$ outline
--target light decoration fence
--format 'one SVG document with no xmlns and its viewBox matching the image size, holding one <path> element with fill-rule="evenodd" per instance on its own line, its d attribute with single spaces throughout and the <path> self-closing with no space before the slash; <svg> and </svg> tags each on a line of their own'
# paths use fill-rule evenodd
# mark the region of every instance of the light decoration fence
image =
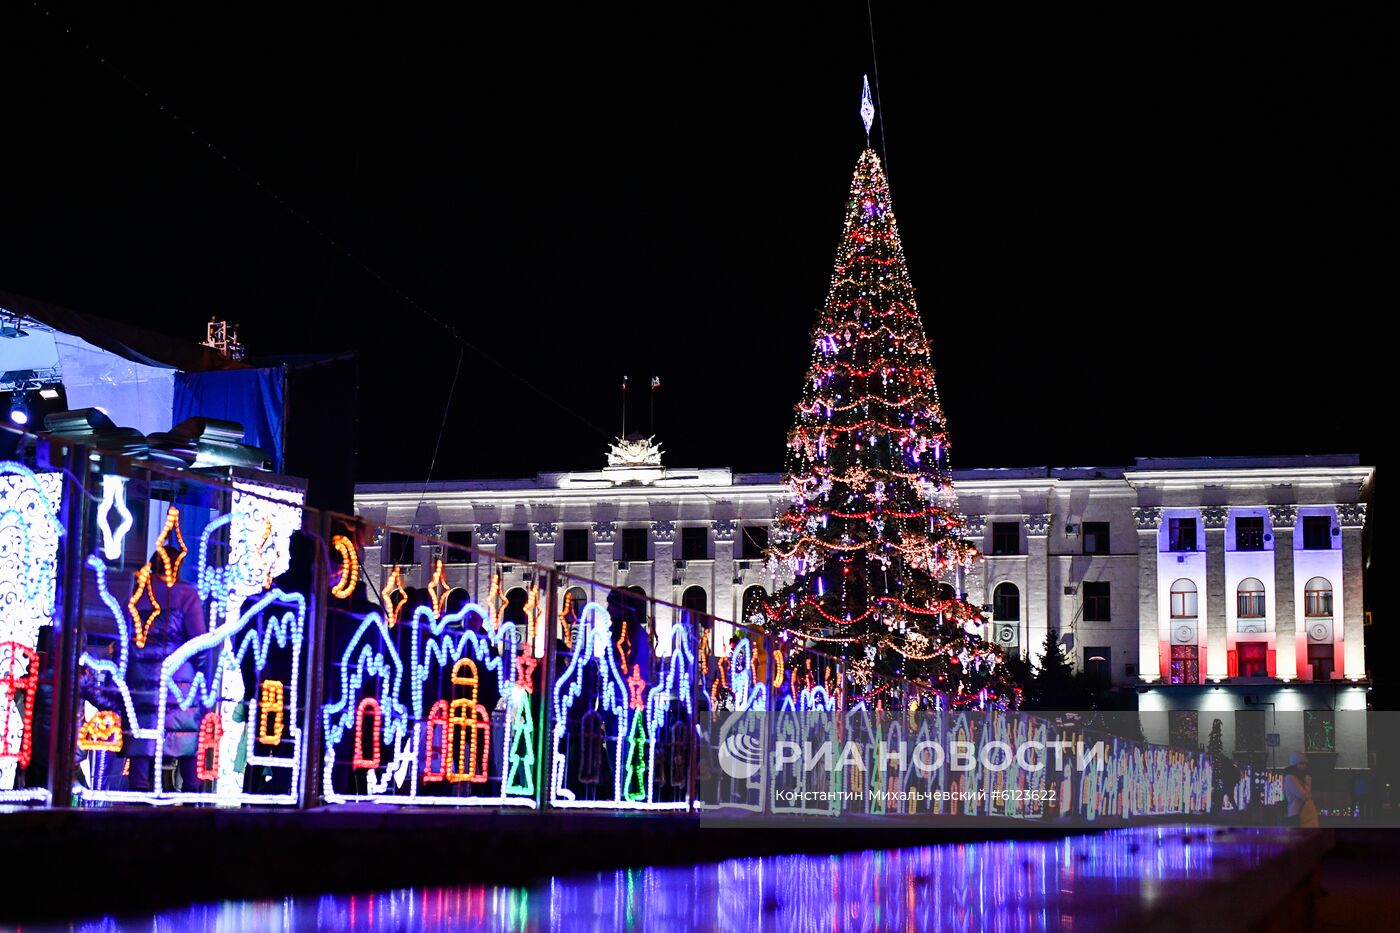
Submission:
<svg viewBox="0 0 1400 933">
<path fill-rule="evenodd" d="M 26 438 L 26 458 L 0 464 L 0 800 L 43 805 L 102 806 L 112 804 L 255 806 L 385 805 L 394 806 L 870 815 L 963 814 L 1038 820 L 1057 815 L 1030 795 L 986 794 L 979 802 L 928 800 L 933 790 L 1035 791 L 1070 777 L 1019 769 L 963 775 L 890 768 L 875 752 L 881 743 L 1071 741 L 1086 738 L 1079 727 L 999 708 L 948 710 L 942 697 L 922 683 L 875 677 L 853 694 L 842 661 L 755 629 L 561 571 L 447 543 L 432 528 L 392 529 L 365 519 L 308 509 L 297 481 L 230 467 L 217 474 L 171 470 L 48 440 Z M 1092 821 L 1210 811 L 1210 764 L 1201 754 L 1105 736 L 1108 766 L 1062 789 L 1077 816 Z M 775 741 L 855 741 L 867 759 L 826 772 L 781 767 L 771 756 Z M 758 732 L 745 738 L 774 765 L 740 780 L 722 773 L 718 735 L 736 713 L 763 713 Z M 920 790 L 922 799 L 806 800 L 779 790 Z M 1277 798 L 1276 779 L 1255 774 L 1262 799 Z"/>
</svg>

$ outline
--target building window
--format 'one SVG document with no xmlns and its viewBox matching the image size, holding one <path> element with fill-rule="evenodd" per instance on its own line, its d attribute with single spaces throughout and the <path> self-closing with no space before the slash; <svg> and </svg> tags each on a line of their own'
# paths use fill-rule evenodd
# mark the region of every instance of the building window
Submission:
<svg viewBox="0 0 1400 933">
<path fill-rule="evenodd" d="M 1196 517 L 1168 519 L 1168 551 L 1197 551 Z"/>
<path fill-rule="evenodd" d="M 1100 687 L 1108 687 L 1111 683 L 1111 648 L 1107 646 L 1085 647 L 1084 652 L 1084 668 L 1088 681 Z"/>
<path fill-rule="evenodd" d="M 1241 581 L 1237 589 L 1237 617 L 1243 619 L 1261 619 L 1265 617 L 1265 588 L 1263 583 L 1255 578 L 1247 578 Z"/>
<path fill-rule="evenodd" d="M 1083 554 L 1110 554 L 1110 522 L 1084 522 L 1082 526 L 1083 530 L 1082 538 Z"/>
<path fill-rule="evenodd" d="M 1308 662 L 1312 671 L 1312 681 L 1325 681 L 1330 680 L 1334 669 L 1334 646 L 1330 644 L 1309 644 L 1307 651 Z"/>
<path fill-rule="evenodd" d="M 702 586 L 690 586 L 683 592 L 681 605 L 683 609 L 691 613 L 702 614 L 707 613 L 707 595 Z M 691 624 L 699 624 L 699 620 L 691 619 Z"/>
<path fill-rule="evenodd" d="M 1020 596 L 1018 587 L 1011 583 L 1005 582 L 995 587 L 993 602 L 993 621 L 1020 621 Z"/>
<path fill-rule="evenodd" d="M 1236 752 L 1263 752 L 1266 747 L 1266 727 L 1265 712 L 1261 710 L 1236 710 L 1235 715 L 1235 740 L 1234 744 Z"/>
<path fill-rule="evenodd" d="M 1240 551 L 1262 551 L 1264 547 L 1264 518 L 1260 516 L 1240 516 L 1235 518 L 1235 550 Z"/>
<path fill-rule="evenodd" d="M 1178 579 L 1172 585 L 1170 591 L 1170 610 L 1171 618 L 1178 619 L 1196 618 L 1198 614 L 1198 592 L 1195 583 L 1188 579 Z"/>
<path fill-rule="evenodd" d="M 1168 710 L 1169 734 L 1169 744 L 1174 747 L 1188 749 L 1194 751 L 1199 750 L 1199 721 L 1198 710 Z"/>
<path fill-rule="evenodd" d="M 1083 586 L 1084 601 L 1083 614 L 1083 620 L 1087 622 L 1106 622 L 1111 620 L 1110 583 L 1105 581 L 1084 581 Z"/>
<path fill-rule="evenodd" d="M 622 532 L 622 548 L 621 559 L 627 561 L 646 561 L 648 557 L 648 533 L 647 529 L 631 528 L 624 528 Z"/>
<path fill-rule="evenodd" d="M 696 560 L 705 560 L 709 558 L 709 530 L 704 527 L 688 527 L 682 527 L 682 559 L 687 561 Z"/>
<path fill-rule="evenodd" d="M 1335 738 L 1335 713 L 1331 710 L 1309 710 L 1304 712 L 1305 752 L 1332 753 L 1336 751 Z"/>
<path fill-rule="evenodd" d="M 1328 550 L 1332 548 L 1331 520 L 1330 516 L 1303 516 L 1303 550 Z"/>
<path fill-rule="evenodd" d="M 1304 598 L 1305 617 L 1331 617 L 1333 613 L 1332 586 L 1327 579 L 1320 577 L 1313 577 L 1305 583 Z"/>
<path fill-rule="evenodd" d="M 1237 676 L 1247 678 L 1262 678 L 1268 676 L 1267 665 L 1267 643 L 1257 641 L 1237 642 Z"/>
<path fill-rule="evenodd" d="M 565 529 L 563 532 L 561 561 L 566 562 L 587 562 L 589 558 L 589 531 L 585 529 Z"/>
<path fill-rule="evenodd" d="M 742 529 L 741 550 L 741 559 L 758 560 L 765 559 L 768 546 L 769 532 L 767 526 L 744 525 Z"/>
<path fill-rule="evenodd" d="M 528 530 L 520 529 L 511 529 L 503 532 L 503 557 L 519 560 L 529 560 L 530 554 L 530 534 Z"/>
<path fill-rule="evenodd" d="M 994 522 L 992 533 L 992 552 L 994 556 L 1016 555 L 1020 554 L 1020 522 Z"/>
<path fill-rule="evenodd" d="M 448 531 L 447 536 L 447 543 L 451 545 L 442 555 L 442 561 L 446 564 L 476 564 L 476 552 L 467 550 L 472 546 L 472 532 L 464 531 Z"/>
<path fill-rule="evenodd" d="M 1199 674 L 1198 645 L 1172 645 L 1171 650 L 1169 676 L 1169 681 L 1174 684 L 1189 683 L 1199 683 Z"/>
<path fill-rule="evenodd" d="M 394 565 L 410 565 L 416 563 L 415 539 L 412 535 L 398 532 L 389 532 L 386 559 L 386 563 Z"/>
<path fill-rule="evenodd" d="M 764 587 L 756 584 L 745 589 L 742 598 L 742 621 L 747 625 L 762 626 L 766 621 L 766 605 L 768 594 Z"/>
</svg>

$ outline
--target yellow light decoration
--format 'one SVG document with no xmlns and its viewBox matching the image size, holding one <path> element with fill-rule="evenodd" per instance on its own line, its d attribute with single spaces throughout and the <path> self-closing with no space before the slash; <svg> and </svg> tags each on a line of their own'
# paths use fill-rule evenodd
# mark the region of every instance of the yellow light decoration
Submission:
<svg viewBox="0 0 1400 933">
<path fill-rule="evenodd" d="M 122 719 L 117 712 L 109 710 L 100 710 L 80 726 L 77 747 L 83 751 L 97 751 L 120 752 L 123 746 Z"/>
<path fill-rule="evenodd" d="M 179 524 L 180 511 L 177 507 L 171 506 L 168 510 L 163 529 L 156 542 L 156 548 L 163 565 L 163 579 L 167 586 L 173 586 L 178 579 L 180 568 L 188 552 Z M 173 530 L 179 549 L 173 562 L 167 552 L 167 539 Z"/>
<path fill-rule="evenodd" d="M 428 594 L 432 605 L 433 614 L 435 618 L 441 618 L 444 605 L 450 590 L 445 580 L 444 561 L 439 557 L 435 563 L 434 570 L 427 587 Z"/>
<path fill-rule="evenodd" d="M 332 539 L 332 548 L 340 554 L 341 562 L 340 578 L 330 591 L 332 596 L 339 599 L 345 599 L 353 594 L 359 575 L 359 562 L 357 549 L 352 541 L 345 535 L 334 535 Z"/>
<path fill-rule="evenodd" d="M 257 739 L 260 744 L 276 746 L 281 742 L 284 729 L 284 684 L 278 680 L 264 680 L 261 685 L 258 707 L 258 726 Z"/>
<path fill-rule="evenodd" d="M 137 572 L 135 589 L 127 604 L 133 623 L 132 639 L 137 648 L 144 648 L 151 626 L 162 610 L 156 598 L 152 581 L 153 571 L 149 561 Z M 153 608 L 149 615 L 143 619 L 137 607 L 143 595 L 147 596 Z"/>
<path fill-rule="evenodd" d="M 384 602 L 384 607 L 387 614 L 386 623 L 391 628 L 398 623 L 400 614 L 408 599 L 408 595 L 403 583 L 403 575 L 400 566 L 395 564 L 392 569 L 388 580 L 381 591 Z M 392 597 L 396 592 L 400 597 L 396 602 Z"/>
</svg>

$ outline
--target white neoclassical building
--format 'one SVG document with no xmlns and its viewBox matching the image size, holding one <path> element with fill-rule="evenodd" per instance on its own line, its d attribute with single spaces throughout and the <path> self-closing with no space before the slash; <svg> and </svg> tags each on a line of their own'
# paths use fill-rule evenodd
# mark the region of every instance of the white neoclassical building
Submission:
<svg viewBox="0 0 1400 933">
<path fill-rule="evenodd" d="M 1202 743 L 1214 711 L 1249 715 L 1223 717 L 1227 743 L 1254 743 L 1255 711 L 1364 710 L 1367 686 L 1361 540 L 1371 469 L 1349 455 L 1258 458 L 1139 459 L 1129 467 L 971 469 L 954 472 L 960 508 L 985 557 L 966 581 L 967 597 L 985 608 L 991 636 L 1006 649 L 1038 657 L 1052 628 L 1079 669 L 1114 686 L 1137 688 L 1142 711 L 1198 710 Z M 569 570 L 610 585 L 640 587 L 650 596 L 731 619 L 743 617 L 747 592 L 776 585 L 762 558 L 770 523 L 789 496 L 778 475 L 664 467 L 656 445 L 624 442 L 614 447 L 605 469 L 502 480 L 360 485 L 356 509 L 367 518 Z M 372 575 L 397 556 L 410 584 L 428 559 L 387 538 L 365 556 Z M 449 582 L 483 594 L 491 585 L 480 565 L 449 566 Z M 1270 747 L 1290 747 L 1284 736 L 1269 739 Z"/>
</svg>

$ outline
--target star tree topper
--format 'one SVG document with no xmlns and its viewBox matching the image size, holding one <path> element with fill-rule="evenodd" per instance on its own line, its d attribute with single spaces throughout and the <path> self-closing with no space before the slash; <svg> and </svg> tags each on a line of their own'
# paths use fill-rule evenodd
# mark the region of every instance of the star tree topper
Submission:
<svg viewBox="0 0 1400 933">
<path fill-rule="evenodd" d="M 860 115 L 864 124 L 868 144 L 875 111 L 871 96 L 868 75 L 863 77 L 863 88 L 860 107 Z"/>
</svg>

